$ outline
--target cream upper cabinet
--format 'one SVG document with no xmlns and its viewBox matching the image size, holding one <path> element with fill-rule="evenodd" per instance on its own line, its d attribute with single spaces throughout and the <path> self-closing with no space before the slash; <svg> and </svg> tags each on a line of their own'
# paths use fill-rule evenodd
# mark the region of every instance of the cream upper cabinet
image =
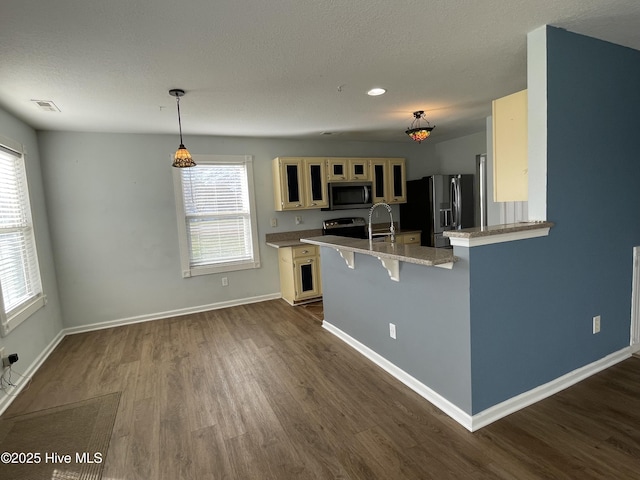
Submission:
<svg viewBox="0 0 640 480">
<path fill-rule="evenodd" d="M 274 204 L 275 211 L 328 208 L 328 184 L 330 182 L 373 181 L 373 202 L 406 203 L 406 173 L 404 158 L 385 158 L 299 157 L 278 157 L 273 160 L 272 168 L 273 172 Z"/>
<path fill-rule="evenodd" d="M 307 208 L 323 208 L 328 207 L 328 200 L 326 167 L 325 158 L 304 158 L 303 163 L 305 198 L 305 204 Z"/>
<path fill-rule="evenodd" d="M 348 170 L 349 180 L 356 181 L 367 181 L 371 180 L 370 171 L 369 173 L 370 165 L 370 160 L 366 158 L 350 158 L 348 161 Z"/>
<path fill-rule="evenodd" d="M 528 104 L 527 89 L 508 96 L 492 101 L 494 181 L 494 202 L 528 201 L 528 141 L 527 124 Z"/>
<path fill-rule="evenodd" d="M 274 159 L 272 164 L 274 193 L 274 206 L 276 211 L 303 209 L 323 208 L 328 206 L 326 171 L 325 159 L 318 157 L 303 158 L 299 157 L 279 157 Z"/>
<path fill-rule="evenodd" d="M 349 180 L 349 159 L 347 158 L 333 157 L 335 158 L 327 158 L 327 168 L 328 182 L 345 181 Z"/>
<path fill-rule="evenodd" d="M 406 203 L 406 167 L 404 158 L 373 158 L 370 164 L 372 183 L 372 195 L 374 203 L 383 202 L 390 204 L 399 203 Z"/>
<path fill-rule="evenodd" d="M 327 159 L 328 182 L 353 181 L 367 181 L 371 180 L 370 171 L 370 160 L 367 158 L 350 158 L 335 157 Z"/>
</svg>

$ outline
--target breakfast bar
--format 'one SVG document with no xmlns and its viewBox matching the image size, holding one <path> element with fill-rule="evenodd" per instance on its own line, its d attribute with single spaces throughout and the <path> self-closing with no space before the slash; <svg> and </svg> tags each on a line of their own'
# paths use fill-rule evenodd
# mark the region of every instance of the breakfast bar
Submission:
<svg viewBox="0 0 640 480">
<path fill-rule="evenodd" d="M 377 240 L 373 241 L 330 235 L 301 239 L 302 243 L 307 243 L 336 250 L 351 269 L 355 269 L 355 253 L 378 258 L 389 273 L 389 277 L 395 281 L 399 281 L 400 262 L 451 269 L 456 260 L 451 249 L 440 249 L 409 244 L 400 244 Z"/>
<path fill-rule="evenodd" d="M 472 335 L 502 335 L 500 330 L 479 332 L 472 321 L 471 308 L 473 292 L 471 288 L 472 268 L 472 251 L 490 244 L 520 241 L 530 242 L 549 234 L 552 222 L 523 222 L 496 226 L 447 232 L 453 240 L 453 249 L 398 244 L 328 235 L 301 238 L 300 242 L 317 246 L 320 250 L 324 312 L 323 327 L 341 339 L 441 409 L 468 429 L 473 430 L 487 420 L 473 408 Z"/>
</svg>

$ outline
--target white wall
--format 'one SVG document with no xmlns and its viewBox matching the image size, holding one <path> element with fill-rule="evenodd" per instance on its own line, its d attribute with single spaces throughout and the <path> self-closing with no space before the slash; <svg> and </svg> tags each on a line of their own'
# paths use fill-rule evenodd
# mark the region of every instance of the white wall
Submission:
<svg viewBox="0 0 640 480">
<path fill-rule="evenodd" d="M 18 353 L 19 361 L 15 366 L 16 371 L 23 372 L 38 359 L 40 355 L 56 338 L 63 328 L 53 255 L 52 251 L 42 178 L 38 145 L 35 131 L 0 108 L 0 135 L 23 144 L 26 149 L 25 161 L 37 249 L 44 292 L 48 301 L 47 305 L 23 322 L 5 338 L 0 338 L 0 346 L 5 348 L 5 354 Z M 0 392 L 0 409 L 7 398 Z"/>
<path fill-rule="evenodd" d="M 435 173 L 446 174 L 476 174 L 476 155 L 480 154 L 487 153 L 486 131 L 482 131 L 477 133 L 451 140 L 435 144 L 435 161 L 437 162 L 439 171 Z"/>
<path fill-rule="evenodd" d="M 183 310 L 223 302 L 279 293 L 279 279 L 276 250 L 265 245 L 265 234 L 280 231 L 320 228 L 321 219 L 353 214 L 366 216 L 366 210 L 338 212 L 305 211 L 301 213 L 274 212 L 271 161 L 275 156 L 357 156 L 406 157 L 409 170 L 417 163 L 429 162 L 424 153 L 424 145 L 401 143 L 314 141 L 219 137 L 186 137 L 185 141 L 191 152 L 201 154 L 253 154 L 260 249 L 262 268 L 182 279 L 179 259 L 177 229 L 170 157 L 177 147 L 176 135 L 153 135 L 39 132 L 39 138 L 55 258 L 58 268 L 58 281 L 66 327 L 74 327 Z M 296 226 L 294 220 L 295 214 L 302 215 L 304 224 Z M 270 228 L 269 219 L 278 218 L 278 228 Z M 221 287 L 222 275 L 228 277 L 229 287 Z"/>
<path fill-rule="evenodd" d="M 428 175 L 441 174 L 476 174 L 476 155 L 487 153 L 487 134 L 485 130 L 470 135 L 436 143 L 429 143 L 433 138 L 420 145 L 422 147 L 421 154 L 416 160 L 411 162 L 410 167 L 406 173 L 409 180 L 418 179 Z"/>
</svg>

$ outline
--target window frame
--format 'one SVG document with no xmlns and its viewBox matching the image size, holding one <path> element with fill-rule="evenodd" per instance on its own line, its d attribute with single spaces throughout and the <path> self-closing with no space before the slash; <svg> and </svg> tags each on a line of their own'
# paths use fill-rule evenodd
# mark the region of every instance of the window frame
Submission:
<svg viewBox="0 0 640 480">
<path fill-rule="evenodd" d="M 250 240 L 253 252 L 253 258 L 249 260 L 229 262 L 213 263 L 205 265 L 191 265 L 191 254 L 189 236 L 187 224 L 187 214 L 185 208 L 182 184 L 183 168 L 173 168 L 174 191 L 177 217 L 180 258 L 183 278 L 256 268 L 260 268 L 260 261 L 257 223 L 257 214 L 255 206 L 255 201 L 253 171 L 253 157 L 249 155 L 192 155 L 197 167 L 189 167 L 197 169 L 199 165 L 236 165 L 241 164 L 245 165 L 246 177 L 249 200 L 249 212 L 251 236 Z"/>
<path fill-rule="evenodd" d="M 46 298 L 42 282 L 42 274 L 40 268 L 37 249 L 37 243 L 29 190 L 29 184 L 25 160 L 26 150 L 21 144 L 0 136 L 0 150 L 3 154 L 15 157 L 19 169 L 16 173 L 21 179 L 24 190 L 23 194 L 26 204 L 22 204 L 23 213 L 27 224 L 19 229 L 28 236 L 27 240 L 33 250 L 31 266 L 26 260 L 22 267 L 29 272 L 36 272 L 35 279 L 30 276 L 29 280 L 34 286 L 32 294 L 21 303 L 8 312 L 5 311 L 4 298 L 2 291 L 2 286 L 0 282 L 0 336 L 5 337 L 18 326 L 46 304 Z"/>
</svg>

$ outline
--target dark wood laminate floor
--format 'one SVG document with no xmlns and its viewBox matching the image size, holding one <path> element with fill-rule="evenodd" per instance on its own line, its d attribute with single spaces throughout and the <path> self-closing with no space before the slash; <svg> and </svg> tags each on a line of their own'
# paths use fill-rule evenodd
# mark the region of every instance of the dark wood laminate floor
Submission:
<svg viewBox="0 0 640 480">
<path fill-rule="evenodd" d="M 21 394 L 4 414 L 9 416 L 68 403 L 116 391 L 123 392 L 103 477 L 108 480 L 265 479 L 441 479 L 639 479 L 640 471 L 640 358 L 634 357 L 548 399 L 471 434 L 447 416 L 321 328 L 313 316 L 280 300 L 104 330 L 66 337 L 34 377 L 30 388 Z"/>
</svg>

